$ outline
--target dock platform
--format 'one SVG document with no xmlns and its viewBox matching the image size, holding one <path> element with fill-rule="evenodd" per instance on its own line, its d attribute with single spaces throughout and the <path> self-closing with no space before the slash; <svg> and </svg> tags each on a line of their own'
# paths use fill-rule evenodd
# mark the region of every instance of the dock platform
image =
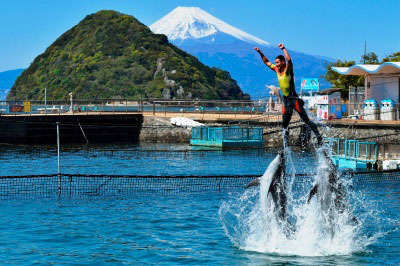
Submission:
<svg viewBox="0 0 400 266">
<path fill-rule="evenodd" d="M 252 148 L 263 147 L 264 144 L 263 139 L 263 129 L 259 127 L 243 127 L 234 126 L 230 127 L 198 127 L 192 128 L 192 137 L 190 141 L 191 145 L 199 146 L 203 146 L 218 147 L 224 149 L 247 148 Z"/>
</svg>

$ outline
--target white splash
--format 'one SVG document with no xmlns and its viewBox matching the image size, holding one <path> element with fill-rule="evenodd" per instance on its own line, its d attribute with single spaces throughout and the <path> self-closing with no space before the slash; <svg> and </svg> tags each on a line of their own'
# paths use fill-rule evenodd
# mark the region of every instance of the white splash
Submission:
<svg viewBox="0 0 400 266">
<path fill-rule="evenodd" d="M 195 39 L 203 38 L 221 32 L 225 33 L 245 42 L 261 45 L 268 46 L 269 43 L 234 27 L 215 17 L 203 10 L 197 7 L 178 7 L 165 16 L 151 25 L 150 28 L 154 33 L 166 35 L 170 41 L 176 40 Z"/>
<path fill-rule="evenodd" d="M 234 198 L 222 204 L 219 210 L 220 219 L 226 234 L 235 246 L 244 250 L 283 255 L 312 256 L 347 255 L 364 250 L 367 246 L 376 241 L 378 234 L 367 236 L 362 231 L 367 219 L 369 223 L 379 219 L 372 212 L 368 212 L 355 220 L 353 214 L 356 207 L 365 208 L 362 196 L 353 191 L 347 190 L 347 195 L 351 202 L 344 210 L 328 208 L 336 196 L 328 193 L 326 186 L 329 175 L 328 163 L 324 155 L 319 155 L 317 172 L 314 179 L 302 184 L 304 189 L 299 184 L 300 180 L 291 180 L 293 175 L 287 174 L 287 186 L 297 186 L 292 189 L 288 188 L 288 224 L 280 222 L 275 214 L 272 200 L 266 197 L 270 181 L 271 174 L 274 170 L 273 161 L 260 180 L 260 187 L 248 189 L 238 198 Z M 321 189 L 308 204 L 307 200 L 312 183 L 320 183 Z M 349 179 L 344 181 L 345 188 L 349 186 Z M 291 156 L 290 150 L 286 156 Z M 290 162 L 292 158 L 285 158 Z M 284 226 L 292 229 L 283 228 Z"/>
</svg>

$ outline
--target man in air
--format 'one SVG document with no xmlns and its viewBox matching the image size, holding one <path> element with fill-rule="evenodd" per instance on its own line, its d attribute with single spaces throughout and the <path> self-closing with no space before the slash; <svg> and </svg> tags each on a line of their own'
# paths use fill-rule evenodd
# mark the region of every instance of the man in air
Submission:
<svg viewBox="0 0 400 266">
<path fill-rule="evenodd" d="M 271 63 L 265 56 L 258 47 L 253 48 L 260 54 L 263 61 L 269 68 L 277 73 L 277 76 L 283 96 L 282 114 L 283 118 L 283 135 L 284 145 L 288 145 L 287 144 L 289 133 L 288 127 L 293 113 L 293 108 L 297 111 L 301 119 L 309 126 L 316 136 L 318 142 L 318 146 L 322 146 L 322 138 L 320 134 L 316 125 L 309 119 L 307 114 L 304 108 L 304 101 L 298 97 L 295 88 L 294 80 L 293 67 L 291 59 L 284 45 L 281 43 L 277 45 L 283 52 L 285 56 L 279 55 L 275 58 L 275 64 Z M 287 61 L 286 64 L 285 57 Z"/>
</svg>

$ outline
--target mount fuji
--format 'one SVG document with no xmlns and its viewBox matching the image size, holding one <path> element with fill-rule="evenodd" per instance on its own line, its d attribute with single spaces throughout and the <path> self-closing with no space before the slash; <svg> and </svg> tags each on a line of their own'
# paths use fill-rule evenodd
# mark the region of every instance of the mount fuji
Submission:
<svg viewBox="0 0 400 266">
<path fill-rule="evenodd" d="M 236 39 L 246 42 L 261 45 L 269 45 L 269 43 L 231 26 L 197 7 L 177 7 L 171 12 L 150 26 L 150 28 L 153 32 L 166 35 L 169 40 L 182 43 L 188 40 L 200 40 L 200 42 L 217 43 L 223 43 L 232 41 Z"/>
<path fill-rule="evenodd" d="M 166 35 L 170 42 L 189 53 L 197 57 L 202 62 L 207 65 L 221 68 L 230 72 L 232 77 L 236 80 L 244 92 L 249 94 L 254 98 L 264 97 L 268 95 L 268 91 L 264 85 L 277 85 L 276 74 L 267 68 L 253 48 L 257 45 L 270 60 L 283 53 L 277 46 L 247 33 L 228 24 L 197 7 L 178 7 L 165 16 L 151 25 L 150 28 L 154 33 Z M 318 78 L 325 73 L 326 69 L 325 65 L 327 61 L 332 61 L 332 59 L 289 50 L 291 56 L 294 64 L 295 80 L 298 90 L 300 87 L 301 79 L 306 78 Z"/>
</svg>

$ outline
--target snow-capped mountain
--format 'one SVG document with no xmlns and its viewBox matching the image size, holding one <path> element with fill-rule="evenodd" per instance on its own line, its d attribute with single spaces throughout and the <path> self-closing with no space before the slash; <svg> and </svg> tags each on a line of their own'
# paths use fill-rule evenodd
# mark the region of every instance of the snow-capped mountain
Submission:
<svg viewBox="0 0 400 266">
<path fill-rule="evenodd" d="M 265 85 L 278 85 L 276 74 L 267 68 L 253 48 L 258 45 L 265 55 L 271 60 L 283 52 L 278 47 L 232 26 L 211 15 L 198 7 L 177 7 L 164 17 L 152 24 L 149 28 L 155 33 L 164 34 L 168 37 L 169 41 L 192 55 L 197 56 L 200 61 L 209 66 L 214 66 L 229 71 L 233 79 L 235 79 L 244 92 L 250 94 L 253 98 L 264 97 L 268 95 L 269 90 L 266 89 Z M 319 78 L 326 73 L 325 62 L 331 60 L 324 58 L 288 49 L 294 63 L 295 81 L 299 90 L 302 78 Z M 321 86 L 329 86 L 327 82 Z"/>
<path fill-rule="evenodd" d="M 149 27 L 155 33 L 161 33 L 166 35 L 170 41 L 178 42 L 190 39 L 199 39 L 209 37 L 210 41 L 216 41 L 215 37 L 217 37 L 219 33 L 224 33 L 242 41 L 268 47 L 269 43 L 245 32 L 230 25 L 215 17 L 203 10 L 197 7 L 178 7 Z"/>
</svg>

